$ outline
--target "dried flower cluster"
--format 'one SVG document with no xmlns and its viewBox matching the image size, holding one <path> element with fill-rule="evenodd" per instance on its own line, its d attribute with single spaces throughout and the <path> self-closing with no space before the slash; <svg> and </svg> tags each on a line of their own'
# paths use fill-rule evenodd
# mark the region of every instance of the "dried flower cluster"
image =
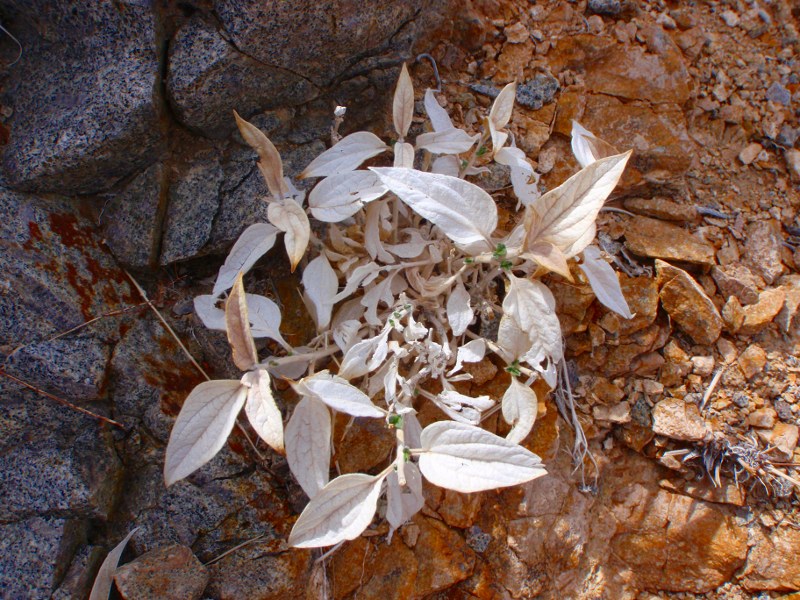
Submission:
<svg viewBox="0 0 800 600">
<path fill-rule="evenodd" d="M 620 154 L 575 123 L 572 147 L 582 169 L 562 185 L 542 195 L 534 169 L 506 132 L 514 104 L 515 83 L 504 87 L 483 122 L 483 132 L 473 135 L 455 127 L 430 88 L 423 100 L 432 131 L 419 135 L 414 146 L 406 141 L 414 110 L 414 89 L 404 66 L 393 99 L 393 123 L 399 139 L 391 148 L 370 132 L 357 132 L 343 138 L 309 164 L 300 177 L 321 178 L 306 199 L 283 174 L 280 155 L 262 131 L 235 115 L 244 140 L 259 153 L 258 165 L 269 189 L 268 223 L 253 224 L 244 231 L 221 268 L 211 294 L 195 298 L 196 312 L 208 328 L 226 330 L 236 364 L 245 374 L 240 380 L 202 382 L 187 398 L 172 431 L 166 454 L 165 480 L 168 485 L 186 477 L 211 459 L 222 448 L 243 406 L 251 426 L 268 445 L 287 456 L 290 469 L 311 500 L 294 526 L 288 543 L 297 547 L 327 546 L 359 536 L 375 517 L 380 496 L 386 494 L 385 515 L 393 531 L 423 507 L 421 477 L 448 490 L 472 492 L 519 484 L 546 474 L 540 458 L 520 445 L 535 424 L 538 400 L 531 384 L 540 377 L 554 388 L 564 348 L 553 295 L 538 278 L 550 271 L 572 280 L 569 261 L 580 257 L 582 269 L 601 302 L 625 317 L 631 316 L 614 272 L 594 245 L 596 216 L 622 174 L 631 152 Z M 242 277 L 274 244 L 281 233 L 293 271 L 309 255 L 302 273 L 305 302 L 318 330 L 305 346 L 292 348 L 280 334 L 280 308 L 268 298 L 245 293 Z M 378 475 L 346 474 L 330 480 L 332 412 L 383 420 L 396 435 L 396 455 Z M 470 397 L 456 390 L 455 383 L 469 379 L 463 364 L 484 360 L 492 352 L 513 377 L 500 402 L 503 416 L 512 427 L 505 439 L 480 428 L 481 416 L 497 403 L 489 396 Z M 511 231 L 498 231 L 498 212 L 492 196 L 464 178 L 482 172 L 491 160 L 509 167 L 514 192 L 524 213 Z M 272 395 L 271 378 L 288 378 L 300 398 L 286 425 Z M 421 427 L 415 409 L 429 400 L 451 419 Z M 253 338 L 270 337 L 284 350 L 274 356 L 259 357 Z M 366 160 L 392 151 L 394 166 L 359 169 Z M 329 225 L 323 240 L 313 234 L 307 214 Z"/>
</svg>

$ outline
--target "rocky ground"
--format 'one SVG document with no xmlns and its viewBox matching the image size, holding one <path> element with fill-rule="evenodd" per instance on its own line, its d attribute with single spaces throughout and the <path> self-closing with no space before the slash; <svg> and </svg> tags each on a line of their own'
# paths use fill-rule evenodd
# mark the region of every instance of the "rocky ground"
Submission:
<svg viewBox="0 0 800 600">
<path fill-rule="evenodd" d="M 138 526 L 115 583 L 124 598 L 144 598 L 175 585 L 175 598 L 436 598 L 772 598 L 800 590 L 800 450 L 800 318 L 800 118 L 800 5 L 782 0 L 674 3 L 625 0 L 421 2 L 393 3 L 331 23 L 321 2 L 264 13 L 263 3 L 220 0 L 193 3 L 103 2 L 76 10 L 69 1 L 0 2 L 0 20 L 23 44 L 22 58 L 8 36 L 0 47 L 3 68 L 0 290 L 0 398 L 0 595 L 9 598 L 84 598 L 107 550 Z M 598 242 L 614 260 L 635 319 L 624 321 L 598 305 L 587 285 L 551 278 L 568 344 L 569 376 L 590 453 L 574 468 L 573 431 L 549 397 L 527 445 L 545 459 L 550 475 L 515 489 L 467 495 L 427 488 L 425 510 L 387 542 L 382 523 L 320 563 L 318 553 L 288 549 L 284 540 L 306 500 L 281 457 L 251 445 L 239 431 L 211 464 L 167 490 L 161 478 L 164 445 L 183 399 L 202 378 L 127 279 L 128 268 L 201 364 L 218 377 L 235 373 L 224 336 L 204 329 L 192 312 L 192 297 L 208 291 L 222 255 L 244 225 L 265 219 L 264 186 L 250 150 L 241 144 L 229 114 L 233 107 L 270 133 L 293 176 L 326 146 L 333 102 L 349 106 L 345 128 L 390 132 L 386 112 L 398 60 L 425 51 L 435 56 L 454 121 L 471 129 L 494 92 L 513 79 L 521 84 L 511 130 L 550 189 L 578 170 L 568 146 L 572 118 L 621 150 L 634 148 L 632 163 L 600 224 Z M 298 343 L 310 324 L 294 296 L 297 285 L 277 253 L 256 270 L 248 288 L 284 301 L 286 340 Z M 375 468 L 394 444 L 382 431 L 357 422 L 337 443 L 341 472 Z M 503 391 L 503 374 L 487 363 L 475 371 L 475 391 Z M 504 203 L 509 175 L 497 169 L 481 183 Z M 435 84 L 430 64 L 424 60 L 410 68 L 418 91 Z M 63 405 L 64 401 L 115 421 L 103 422 Z"/>
</svg>

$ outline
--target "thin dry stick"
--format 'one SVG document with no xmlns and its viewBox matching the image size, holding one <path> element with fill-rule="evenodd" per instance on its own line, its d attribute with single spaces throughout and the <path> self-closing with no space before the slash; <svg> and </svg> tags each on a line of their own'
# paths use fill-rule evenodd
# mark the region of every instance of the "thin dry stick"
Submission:
<svg viewBox="0 0 800 600">
<path fill-rule="evenodd" d="M 77 331 L 101 319 L 113 316 L 117 316 L 138 308 L 146 303 L 140 303 L 140 304 L 102 314 L 67 330 L 56 334 L 49 338 L 41 341 L 35 341 L 24 344 L 17 347 L 6 357 L 5 362 L 7 363 L 9 359 L 21 350 L 32 345 L 48 343 Z"/>
<path fill-rule="evenodd" d="M 127 270 L 125 272 L 143 299 L 155 314 L 162 324 L 174 339 L 187 357 L 200 373 L 209 381 L 211 381 L 210 377 L 194 358 L 172 328 L 163 317 L 158 310 L 149 299 L 143 289 Z"/>
<path fill-rule="evenodd" d="M 263 533 L 251 539 L 241 543 L 228 550 L 206 562 L 203 566 L 208 566 L 215 563 L 234 552 L 240 549 L 265 537 Z"/>
<path fill-rule="evenodd" d="M 211 381 L 210 377 L 194 358 L 173 329 L 163 317 L 156 307 L 151 302 L 143 289 L 128 271 L 125 272 L 145 302 L 152 310 L 168 332 L 173 338 L 194 366 L 203 376 L 206 380 Z M 242 434 L 258 457 L 262 460 L 265 460 L 265 456 L 258 450 L 243 427 L 237 421 L 236 427 Z"/>
<path fill-rule="evenodd" d="M 31 384 L 8 373 L 0 367 L 0 375 L 4 376 L 13 381 L 63 405 L 71 409 L 101 421 L 111 424 L 120 428 L 125 428 L 122 424 L 109 418 L 103 416 L 76 405 L 66 400 L 49 393 Z"/>
</svg>

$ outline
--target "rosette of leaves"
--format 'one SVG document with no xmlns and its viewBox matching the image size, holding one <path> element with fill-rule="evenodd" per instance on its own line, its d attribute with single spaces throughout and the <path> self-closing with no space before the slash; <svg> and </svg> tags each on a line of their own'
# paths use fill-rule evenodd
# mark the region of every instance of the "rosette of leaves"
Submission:
<svg viewBox="0 0 800 600">
<path fill-rule="evenodd" d="M 260 155 L 258 165 L 270 190 L 267 222 L 246 228 L 221 268 L 211 294 L 196 298 L 196 312 L 207 327 L 227 331 L 235 364 L 245 373 L 241 379 L 201 383 L 188 397 L 174 426 L 166 452 L 165 479 L 168 485 L 182 479 L 211 459 L 224 444 L 242 407 L 257 434 L 276 451 L 285 452 L 291 471 L 311 500 L 290 532 L 289 544 L 299 547 L 329 546 L 359 536 L 375 517 L 380 497 L 385 496 L 385 516 L 393 531 L 423 507 L 421 477 L 450 490 L 473 492 L 520 484 L 546 474 L 540 458 L 520 445 L 534 426 L 539 401 L 531 385 L 541 377 L 553 388 L 564 348 L 553 295 L 539 277 L 552 271 L 572 281 L 571 261 L 577 260 L 601 302 L 624 317 L 631 317 L 614 271 L 593 245 L 596 217 L 623 172 L 631 152 L 620 154 L 575 123 L 572 148 L 583 168 L 557 188 L 541 195 L 536 174 L 522 151 L 507 142 L 515 95 L 514 83 L 504 87 L 475 135 L 455 127 L 430 88 L 423 97 L 431 129 L 409 144 L 406 140 L 413 116 L 414 89 L 404 65 L 393 101 L 393 125 L 399 139 L 391 147 L 369 131 L 349 134 L 313 160 L 300 176 L 319 179 L 306 200 L 283 175 L 280 154 L 262 132 L 236 115 L 244 140 Z M 305 260 L 302 275 L 305 303 L 316 325 L 316 335 L 301 347 L 291 348 L 280 334 L 281 312 L 271 299 L 245 293 L 241 278 L 274 244 L 281 233 L 292 270 Z M 330 480 L 333 412 L 358 418 L 383 420 L 396 436 L 396 450 L 378 474 L 345 474 Z M 521 215 L 511 231 L 499 231 L 496 202 L 486 191 L 464 178 L 485 170 L 478 164 L 492 160 L 508 166 Z M 502 398 L 470 397 L 456 390 L 455 383 L 469 379 L 463 364 L 482 361 L 491 352 L 503 362 L 512 379 Z M 300 399 L 285 425 L 270 389 L 272 376 L 288 378 Z M 498 404 L 511 428 L 505 439 L 480 428 L 481 416 Z M 449 419 L 422 428 L 415 414 L 421 402 L 433 402 Z M 252 338 L 271 337 L 283 350 L 272 356 L 259 357 Z M 491 316 L 499 319 L 496 337 L 481 336 L 479 323 Z M 369 158 L 392 153 L 392 166 L 360 168 Z M 307 214 L 329 225 L 322 239 L 312 232 Z M 414 168 L 420 154 L 430 171 Z"/>
</svg>

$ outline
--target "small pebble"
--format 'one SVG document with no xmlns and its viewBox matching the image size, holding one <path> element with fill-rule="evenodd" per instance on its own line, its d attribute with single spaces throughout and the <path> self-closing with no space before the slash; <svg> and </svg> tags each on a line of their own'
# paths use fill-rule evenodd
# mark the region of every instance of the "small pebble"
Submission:
<svg viewBox="0 0 800 600">
<path fill-rule="evenodd" d="M 778 418 L 786 422 L 793 420 L 793 414 L 790 405 L 785 401 L 781 399 L 774 400 L 774 405 Z"/>
<path fill-rule="evenodd" d="M 730 27 L 734 27 L 739 24 L 740 19 L 739 15 L 733 11 L 730 10 L 723 12 L 720 16 L 726 24 Z"/>
<path fill-rule="evenodd" d="M 622 4 L 620 0 L 589 0 L 588 5 L 589 11 L 596 14 L 613 16 L 619 14 L 622 9 Z"/>
<path fill-rule="evenodd" d="M 791 92 L 779 83 L 775 82 L 767 89 L 766 98 L 771 101 L 788 107 L 791 103 Z"/>
<path fill-rule="evenodd" d="M 732 401 L 736 406 L 740 408 L 744 408 L 748 407 L 749 403 L 749 399 L 747 395 L 743 392 L 736 392 L 733 396 Z"/>
<path fill-rule="evenodd" d="M 715 364 L 714 358 L 711 356 L 696 356 L 691 358 L 693 369 L 693 373 L 705 377 L 709 375 L 713 372 Z"/>
<path fill-rule="evenodd" d="M 676 29 L 676 23 L 674 19 L 668 15 L 663 13 L 658 16 L 657 22 L 665 29 L 668 30 L 672 30 Z"/>
<path fill-rule="evenodd" d="M 763 149 L 761 145 L 757 143 L 752 143 L 744 148 L 739 154 L 739 159 L 742 163 L 746 165 L 750 165 L 759 155 Z"/>
</svg>

